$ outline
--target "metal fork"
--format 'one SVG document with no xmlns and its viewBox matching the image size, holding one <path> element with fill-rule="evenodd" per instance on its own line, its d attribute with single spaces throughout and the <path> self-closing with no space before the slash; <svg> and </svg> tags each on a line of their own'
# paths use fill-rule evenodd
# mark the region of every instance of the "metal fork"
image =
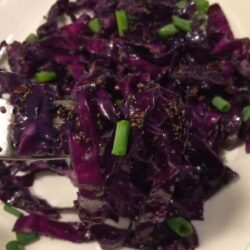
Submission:
<svg viewBox="0 0 250 250">
<path fill-rule="evenodd" d="M 54 157 L 50 158 L 46 157 L 38 158 L 33 158 L 32 156 L 28 157 L 24 157 L 18 156 L 15 150 L 12 145 L 11 136 L 11 122 L 13 118 L 13 106 L 9 103 L 8 98 L 4 99 L 4 97 L 0 99 L 0 134 L 1 132 L 0 141 L 0 160 L 13 160 L 17 161 L 22 160 L 20 161 L 35 160 L 51 160 L 68 159 L 68 155 L 62 155 L 58 157 Z M 73 101 L 67 100 L 57 100 L 53 102 L 58 105 L 62 105 L 65 109 L 72 110 L 74 105 L 73 106 Z"/>
</svg>

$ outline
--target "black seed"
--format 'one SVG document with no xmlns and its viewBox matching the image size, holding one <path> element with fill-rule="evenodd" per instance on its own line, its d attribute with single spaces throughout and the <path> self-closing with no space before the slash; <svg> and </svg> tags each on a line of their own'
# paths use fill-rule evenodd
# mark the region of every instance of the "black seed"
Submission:
<svg viewBox="0 0 250 250">
<path fill-rule="evenodd" d="M 2 113 L 6 113 L 7 111 L 5 107 L 1 106 L 0 109 L 1 114 Z"/>
</svg>

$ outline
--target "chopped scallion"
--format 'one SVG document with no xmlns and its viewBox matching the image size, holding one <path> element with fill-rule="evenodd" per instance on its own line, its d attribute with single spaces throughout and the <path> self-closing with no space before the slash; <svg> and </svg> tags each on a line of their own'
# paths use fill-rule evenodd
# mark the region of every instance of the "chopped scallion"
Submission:
<svg viewBox="0 0 250 250">
<path fill-rule="evenodd" d="M 24 250 L 24 248 L 19 242 L 15 241 L 11 241 L 7 243 L 6 246 L 6 250 Z"/>
<path fill-rule="evenodd" d="M 207 15 L 206 14 L 202 12 L 196 11 L 194 14 L 194 18 L 198 20 L 203 20 L 207 19 Z"/>
<path fill-rule="evenodd" d="M 38 83 L 44 83 L 48 82 L 53 81 L 56 77 L 57 76 L 55 72 L 51 71 L 42 71 L 38 72 L 35 74 L 35 78 Z"/>
<path fill-rule="evenodd" d="M 129 121 L 126 120 L 122 120 L 117 123 L 115 135 L 113 147 L 112 152 L 113 155 L 118 156 L 125 156 L 127 152 L 128 142 L 131 125 Z"/>
<path fill-rule="evenodd" d="M 19 217 L 23 216 L 23 213 L 11 206 L 7 204 L 5 204 L 3 209 L 5 209 L 3 210 L 10 214 L 15 215 L 13 216 Z"/>
<path fill-rule="evenodd" d="M 38 40 L 38 38 L 36 34 L 32 33 L 30 34 L 29 34 L 27 38 L 24 40 L 28 43 L 32 43 Z"/>
<path fill-rule="evenodd" d="M 246 122 L 250 119 L 250 105 L 245 107 L 244 107 L 242 111 L 242 119 L 245 123 Z"/>
<path fill-rule="evenodd" d="M 231 104 L 226 100 L 219 96 L 215 96 L 212 100 L 212 105 L 218 110 L 224 113 L 228 112 L 231 108 Z"/>
<path fill-rule="evenodd" d="M 191 236 L 194 232 L 193 225 L 192 227 L 191 223 L 182 217 L 174 217 L 176 218 L 171 218 L 167 220 L 166 219 L 166 223 L 170 229 L 174 231 L 177 234 L 182 237 L 186 237 Z"/>
<path fill-rule="evenodd" d="M 18 242 L 22 245 L 27 245 L 39 239 L 39 235 L 35 233 L 29 233 L 17 232 L 16 234 L 16 238 Z"/>
<path fill-rule="evenodd" d="M 182 31 L 189 32 L 191 31 L 191 26 L 190 21 L 189 21 L 178 16 L 174 15 L 172 18 L 172 20 L 174 24 L 178 29 Z"/>
<path fill-rule="evenodd" d="M 99 33 L 101 30 L 102 26 L 100 20 L 97 18 L 93 18 L 95 19 L 90 20 L 88 24 L 88 26 L 93 33 Z"/>
<path fill-rule="evenodd" d="M 187 0 L 182 0 L 178 2 L 174 5 L 179 9 L 183 9 L 186 8 L 188 4 Z"/>
<path fill-rule="evenodd" d="M 209 7 L 209 2 L 206 0 L 194 0 L 196 6 L 196 10 L 201 13 L 206 13 L 208 11 Z"/>
<path fill-rule="evenodd" d="M 122 37 L 123 37 L 125 33 L 128 29 L 128 19 L 126 11 L 122 10 L 118 10 L 115 12 L 117 25 L 119 36 Z"/>
<path fill-rule="evenodd" d="M 179 32 L 179 31 L 175 26 L 174 24 L 169 24 L 164 26 L 162 26 L 158 31 L 158 35 L 159 33 L 160 37 L 164 38 L 168 38 L 173 36 Z"/>
</svg>

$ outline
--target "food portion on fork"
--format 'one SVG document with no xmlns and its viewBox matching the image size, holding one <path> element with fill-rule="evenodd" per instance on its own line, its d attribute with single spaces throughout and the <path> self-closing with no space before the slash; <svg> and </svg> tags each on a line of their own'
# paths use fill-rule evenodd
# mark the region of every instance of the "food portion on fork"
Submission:
<svg viewBox="0 0 250 250">
<path fill-rule="evenodd" d="M 33 86 L 22 82 L 22 77 L 16 74 L 1 71 L 0 76 L 1 95 L 0 102 L 0 129 L 1 133 L 0 142 L 0 160 L 25 160 L 36 159 L 47 160 L 64 159 L 68 158 L 68 153 L 66 144 L 63 143 L 63 139 L 62 132 L 66 133 L 67 127 L 66 123 L 73 117 L 74 104 L 72 100 L 56 100 L 52 93 L 45 90 L 46 86 Z M 11 95 L 7 91 L 12 86 L 5 86 L 7 82 L 16 86 L 19 85 Z M 32 97 L 28 96 L 32 93 Z M 8 81 L 12 78 L 13 81 Z M 54 150 L 51 149 L 53 145 Z"/>
</svg>

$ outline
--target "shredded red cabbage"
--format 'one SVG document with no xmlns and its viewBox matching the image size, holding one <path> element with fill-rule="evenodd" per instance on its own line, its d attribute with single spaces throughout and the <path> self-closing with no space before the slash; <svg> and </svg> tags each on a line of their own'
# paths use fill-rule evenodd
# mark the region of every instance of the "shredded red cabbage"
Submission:
<svg viewBox="0 0 250 250">
<path fill-rule="evenodd" d="M 50 9 L 46 21 L 37 31 L 38 39 L 32 42 L 14 42 L 8 45 L 2 41 L 0 47 L 6 46 L 12 73 L 0 70 L 0 93 L 9 92 L 15 109 L 15 118 L 12 129 L 13 145 L 20 156 L 47 157 L 69 154 L 71 159 L 70 167 L 65 161 L 36 162 L 31 164 L 19 162 L 0 162 L 0 200 L 26 211 L 28 215 L 17 220 L 14 231 L 33 232 L 75 242 L 85 242 L 96 240 L 105 249 L 117 249 L 124 246 L 140 249 L 184 250 L 195 249 L 198 245 L 198 239 L 195 232 L 186 237 L 182 237 L 168 227 L 167 220 L 174 217 L 182 217 L 187 221 L 202 220 L 204 202 L 220 189 L 232 181 L 238 175 L 222 163 L 222 152 L 237 147 L 241 142 L 246 141 L 246 150 L 250 153 L 250 121 L 243 121 L 242 109 L 250 104 L 250 39 L 235 39 L 226 17 L 218 4 L 211 5 L 208 11 L 198 18 L 195 3 L 189 0 L 185 8 L 176 7 L 177 0 L 75 0 L 58 0 Z M 65 223 L 59 221 L 60 209 L 52 207 L 45 201 L 33 196 L 27 188 L 32 185 L 37 173 L 42 171 L 50 171 L 69 177 L 79 189 L 74 209 L 79 215 L 80 223 Z M 121 120 L 128 120 L 131 124 L 127 154 L 121 158 L 112 154 L 116 123 Z M 166 39 L 159 36 L 158 29 L 171 22 L 173 14 L 191 22 L 192 31 L 187 33 L 180 31 Z M 128 27 L 123 37 L 119 36 L 115 14 L 116 10 L 124 10 L 127 15 Z M 35 74 L 41 71 L 56 72 L 56 78 L 47 83 L 37 84 Z M 231 104 L 229 112 L 222 112 L 211 103 L 215 96 L 220 96 Z M 128 228 L 123 229 L 106 224 L 107 218 L 116 221 L 121 217 L 126 217 L 130 222 Z M 88 24 L 92 18 L 97 18 L 102 26 L 100 32 L 93 33 Z M 74 102 L 74 109 L 67 109 L 55 100 L 68 100 Z M 61 26 L 62 17 L 69 17 L 72 23 Z M 19 176 L 20 171 L 26 174 Z"/>
</svg>

